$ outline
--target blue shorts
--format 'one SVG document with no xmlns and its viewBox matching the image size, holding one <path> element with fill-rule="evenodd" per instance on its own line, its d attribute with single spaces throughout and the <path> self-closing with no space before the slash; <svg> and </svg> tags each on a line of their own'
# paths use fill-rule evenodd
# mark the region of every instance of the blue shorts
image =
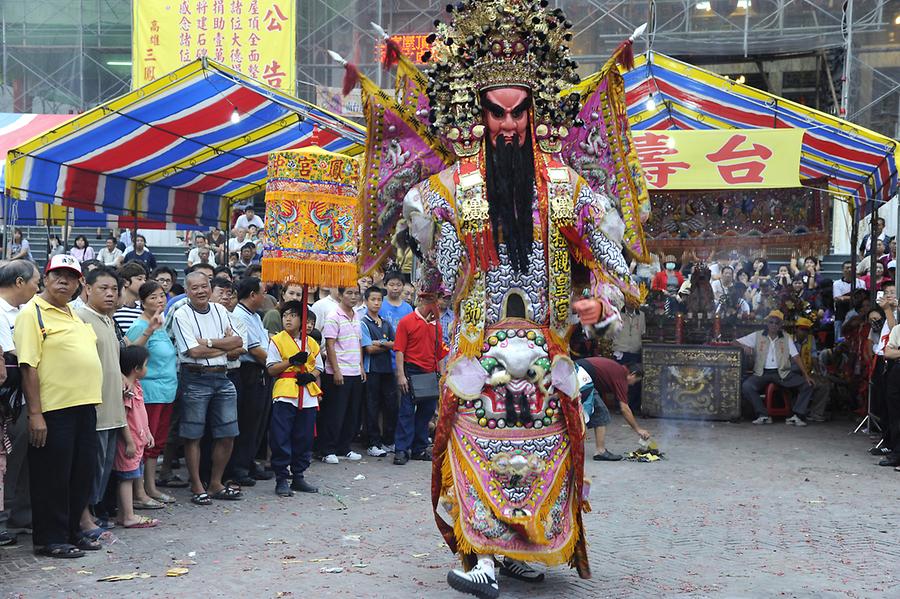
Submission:
<svg viewBox="0 0 900 599">
<path fill-rule="evenodd" d="M 611 421 L 610 413 L 600 394 L 595 392 L 593 399 L 593 411 L 587 424 L 587 428 L 592 429 L 602 426 L 608 425 Z"/>
<path fill-rule="evenodd" d="M 138 468 L 134 470 L 130 471 L 115 471 L 116 477 L 120 480 L 132 480 L 139 479 L 143 477 L 144 467 L 141 463 Z"/>
<path fill-rule="evenodd" d="M 180 377 L 182 396 L 181 414 L 179 430 L 181 438 L 193 440 L 202 438 L 208 425 L 213 439 L 235 437 L 239 434 L 237 415 L 237 395 L 234 385 L 225 373 L 196 373 L 182 370 Z"/>
</svg>

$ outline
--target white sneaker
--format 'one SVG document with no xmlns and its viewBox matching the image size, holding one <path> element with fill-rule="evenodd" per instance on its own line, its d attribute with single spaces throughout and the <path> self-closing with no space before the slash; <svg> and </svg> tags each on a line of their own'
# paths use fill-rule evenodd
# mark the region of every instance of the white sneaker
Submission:
<svg viewBox="0 0 900 599">
<path fill-rule="evenodd" d="M 496 599 L 499 595 L 499 587 L 494 574 L 493 562 L 488 559 L 481 559 L 476 566 L 467 572 L 459 570 L 452 570 L 447 577 L 448 584 L 455 590 L 476 596 L 480 599 Z"/>
<path fill-rule="evenodd" d="M 322 458 L 322 462 L 329 464 L 337 464 L 340 462 L 335 454 L 328 454 Z"/>
<path fill-rule="evenodd" d="M 799 416 L 795 414 L 795 415 L 785 420 L 785 424 L 790 425 L 801 427 L 807 426 L 807 422 L 805 421 Z"/>
<path fill-rule="evenodd" d="M 386 451 L 380 447 L 376 446 L 372 446 L 367 449 L 367 455 L 374 457 L 382 457 L 387 455 L 387 451 Z"/>
<path fill-rule="evenodd" d="M 353 461 L 357 461 L 361 460 L 362 456 L 355 452 L 351 451 L 345 456 L 343 456 L 347 459 Z"/>
<path fill-rule="evenodd" d="M 752 421 L 752 424 L 757 425 L 769 424 L 773 423 L 771 417 L 767 416 L 761 416 Z"/>
<path fill-rule="evenodd" d="M 387 453 L 394 453 L 395 451 L 395 445 L 393 444 L 384 444 L 380 447 Z"/>
</svg>

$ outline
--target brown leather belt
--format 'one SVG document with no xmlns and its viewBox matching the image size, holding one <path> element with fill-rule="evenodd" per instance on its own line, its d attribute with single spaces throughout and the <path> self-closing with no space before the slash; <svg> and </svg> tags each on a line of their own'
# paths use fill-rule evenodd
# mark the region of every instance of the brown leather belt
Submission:
<svg viewBox="0 0 900 599">
<path fill-rule="evenodd" d="M 225 366 L 208 366 L 195 364 L 184 363 L 180 366 L 186 371 L 189 372 L 202 374 L 219 373 L 225 373 L 227 370 Z"/>
</svg>

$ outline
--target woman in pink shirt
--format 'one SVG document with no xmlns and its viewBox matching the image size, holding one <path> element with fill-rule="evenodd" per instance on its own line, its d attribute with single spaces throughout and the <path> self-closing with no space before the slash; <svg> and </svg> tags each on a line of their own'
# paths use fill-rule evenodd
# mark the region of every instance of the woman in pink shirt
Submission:
<svg viewBox="0 0 900 599">
<path fill-rule="evenodd" d="M 77 259 L 79 263 L 96 258 L 93 248 L 90 247 L 87 238 L 83 235 L 78 235 L 75 240 L 75 244 L 68 253 Z"/>
</svg>

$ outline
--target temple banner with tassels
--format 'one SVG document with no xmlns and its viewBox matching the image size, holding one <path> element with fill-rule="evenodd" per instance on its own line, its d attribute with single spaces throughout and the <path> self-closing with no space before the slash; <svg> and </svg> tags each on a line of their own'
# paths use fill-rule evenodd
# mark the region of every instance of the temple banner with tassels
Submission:
<svg viewBox="0 0 900 599">
<path fill-rule="evenodd" d="M 597 336 L 616 329 L 623 303 L 637 304 L 643 298 L 622 252 L 644 261 L 649 258 L 642 225 L 649 212 L 647 188 L 630 133 L 619 63 L 630 64 L 633 38 L 624 42 L 600 73 L 581 84 L 569 52 L 571 22 L 545 2 L 522 0 L 482 0 L 448 6 L 451 23 L 440 23 L 427 40 L 432 50 L 422 55 L 423 73 L 377 25 L 385 44 L 385 67 L 398 69 L 394 96 L 379 89 L 353 65 L 332 53 L 346 68 L 344 91 L 361 84 L 368 138 L 360 187 L 360 270 L 365 274 L 387 263 L 396 245 L 413 250 L 421 266 L 417 283 L 420 292 L 450 292 L 456 317 L 451 329 L 451 352 L 438 408 L 440 416 L 434 440 L 433 500 L 438 528 L 468 569 L 477 568 L 478 556 L 491 554 L 552 565 L 567 563 L 589 578 L 582 512 L 588 509 L 583 468 L 584 425 L 574 364 L 568 355 L 574 298 L 588 294 L 590 309 L 580 309 L 585 325 Z M 451 572 L 451 584 L 471 574 Z"/>
<path fill-rule="evenodd" d="M 355 158 L 316 148 L 300 149 L 269 154 L 266 194 L 266 239 L 262 264 L 262 276 L 265 281 L 293 282 L 307 286 L 352 286 L 357 284 L 358 206 L 359 161 Z"/>
</svg>

